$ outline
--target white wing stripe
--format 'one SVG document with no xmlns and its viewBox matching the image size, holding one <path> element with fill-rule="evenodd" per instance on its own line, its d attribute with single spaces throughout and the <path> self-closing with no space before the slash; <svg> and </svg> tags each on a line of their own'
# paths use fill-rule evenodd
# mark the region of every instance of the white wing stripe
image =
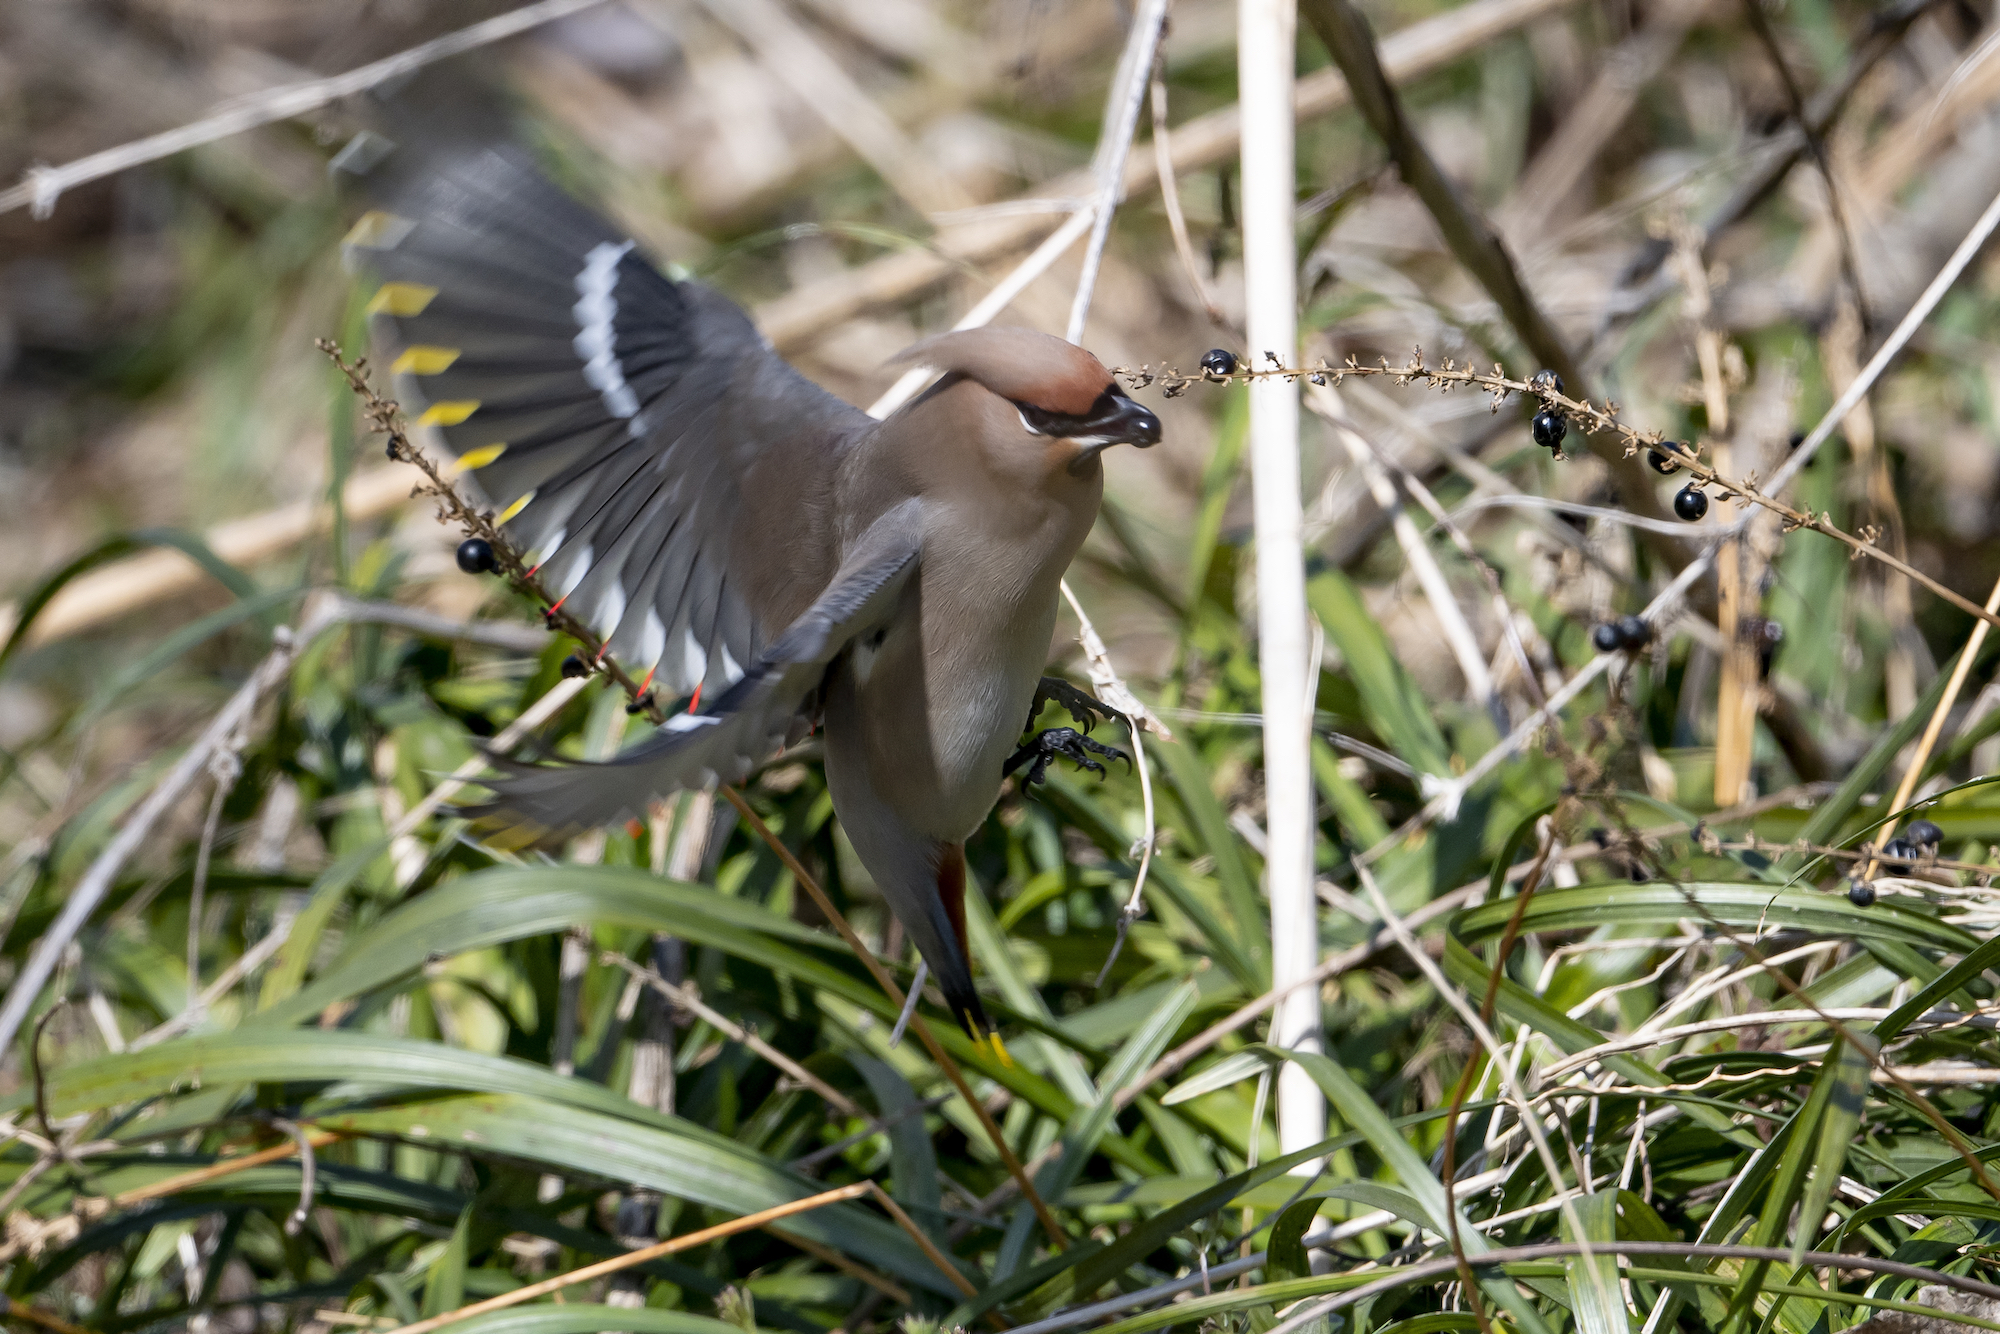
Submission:
<svg viewBox="0 0 2000 1334">
<path fill-rule="evenodd" d="M 629 239 L 623 243 L 601 242 L 587 254 L 585 265 L 574 280 L 580 298 L 571 308 L 580 330 L 572 342 L 578 356 L 584 360 L 583 374 L 587 382 L 599 391 L 608 411 L 622 419 L 632 419 L 639 413 L 638 399 L 625 378 L 616 353 L 614 322 L 618 307 L 614 294 L 618 266 L 624 255 L 634 249 L 635 243 Z"/>
</svg>

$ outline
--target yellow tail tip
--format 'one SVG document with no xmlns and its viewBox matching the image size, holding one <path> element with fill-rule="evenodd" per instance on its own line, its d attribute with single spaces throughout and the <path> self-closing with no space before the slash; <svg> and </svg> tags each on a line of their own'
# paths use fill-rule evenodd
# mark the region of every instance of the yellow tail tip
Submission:
<svg viewBox="0 0 2000 1334">
<path fill-rule="evenodd" d="M 1000 1032 L 996 1029 L 991 1031 L 988 1036 L 995 1055 L 1004 1067 L 1012 1068 L 1015 1064 L 1001 1039 Z"/>
</svg>

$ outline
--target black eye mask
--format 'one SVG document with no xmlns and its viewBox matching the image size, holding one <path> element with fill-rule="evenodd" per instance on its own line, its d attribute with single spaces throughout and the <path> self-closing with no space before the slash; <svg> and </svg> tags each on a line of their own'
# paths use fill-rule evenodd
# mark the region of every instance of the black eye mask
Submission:
<svg viewBox="0 0 2000 1334">
<path fill-rule="evenodd" d="M 1059 413 L 1021 402 L 1016 403 L 1024 424 L 1031 433 L 1050 437 L 1071 439 L 1091 448 L 1091 453 L 1114 444 L 1129 443 L 1142 448 L 1158 443 L 1161 437 L 1161 425 L 1154 413 L 1132 400 L 1114 386 L 1106 389 L 1086 412 L 1078 414 Z"/>
</svg>

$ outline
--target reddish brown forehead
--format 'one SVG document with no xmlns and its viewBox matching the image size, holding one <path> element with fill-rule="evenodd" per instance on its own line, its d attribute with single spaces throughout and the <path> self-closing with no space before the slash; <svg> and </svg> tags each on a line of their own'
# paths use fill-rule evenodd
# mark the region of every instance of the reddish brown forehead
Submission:
<svg viewBox="0 0 2000 1334">
<path fill-rule="evenodd" d="M 1083 415 L 1114 382 L 1110 374 L 1094 355 L 1061 339 L 1031 330 L 1009 327 L 993 327 L 945 334 L 920 342 L 898 356 L 897 361 L 932 365 L 940 370 L 962 374 L 1010 401 L 1029 404 L 1047 411 L 1069 415 Z"/>
</svg>

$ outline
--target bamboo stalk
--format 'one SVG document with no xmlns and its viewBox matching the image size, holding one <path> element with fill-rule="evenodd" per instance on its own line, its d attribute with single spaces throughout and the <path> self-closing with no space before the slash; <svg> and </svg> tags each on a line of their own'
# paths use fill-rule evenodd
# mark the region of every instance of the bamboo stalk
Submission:
<svg viewBox="0 0 2000 1334">
<path fill-rule="evenodd" d="M 1252 382 L 1248 394 L 1267 825 L 1266 879 L 1270 903 L 1271 979 L 1277 989 L 1311 973 L 1317 962 L 1317 925 L 1313 870 L 1314 823 L 1309 730 L 1314 691 L 1306 676 L 1309 648 L 1302 542 L 1303 515 L 1299 454 L 1299 386 L 1276 377 Z M 1297 352 L 1294 124 L 1295 0 L 1238 0 L 1242 205 L 1248 351 L 1253 361 L 1274 354 L 1290 364 Z M 1302 1067 L 1289 1062 L 1279 1076 L 1277 1109 L 1281 1152 L 1290 1153 L 1324 1139 L 1325 1096 Z M 1322 1047 L 1320 1001 L 1316 989 L 1293 989 L 1273 1009 L 1271 1041 L 1280 1047 L 1317 1052 Z"/>
<path fill-rule="evenodd" d="M 873 1181 L 855 1183 L 759 1211 L 730 1221 L 642 1248 L 429 1318 L 399 1327 L 390 1334 L 421 1334 L 481 1314 L 510 1307 L 565 1288 L 752 1229 L 826 1205 L 870 1195 L 880 1189 Z"/>
</svg>

